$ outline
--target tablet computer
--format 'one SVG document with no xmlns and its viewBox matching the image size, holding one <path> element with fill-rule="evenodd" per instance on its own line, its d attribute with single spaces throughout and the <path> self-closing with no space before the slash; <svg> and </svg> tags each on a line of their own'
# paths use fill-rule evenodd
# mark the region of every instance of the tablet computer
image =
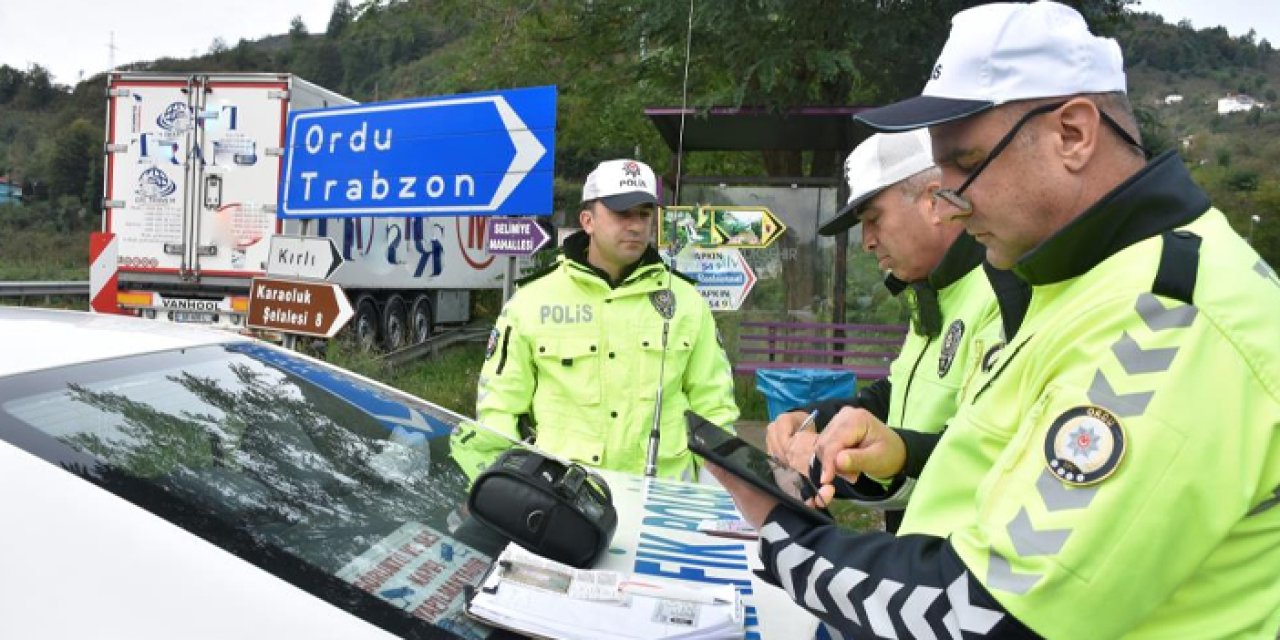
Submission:
<svg viewBox="0 0 1280 640">
<path fill-rule="evenodd" d="M 806 505 L 802 496 L 815 494 L 816 489 L 806 476 L 791 468 L 777 462 L 765 452 L 734 436 L 692 411 L 686 411 L 689 449 L 757 488 L 769 494 L 814 524 L 833 524 L 833 519 L 824 512 Z"/>
</svg>

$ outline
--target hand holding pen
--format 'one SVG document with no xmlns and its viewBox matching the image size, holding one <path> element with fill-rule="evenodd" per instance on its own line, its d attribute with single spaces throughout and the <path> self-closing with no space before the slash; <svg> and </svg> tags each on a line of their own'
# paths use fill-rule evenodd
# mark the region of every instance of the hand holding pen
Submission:
<svg viewBox="0 0 1280 640">
<path fill-rule="evenodd" d="M 807 467 L 796 467 L 793 463 L 806 461 L 812 454 L 812 445 L 816 438 L 816 434 L 804 435 L 812 426 L 816 426 L 817 410 L 812 410 L 797 424 L 797 419 L 801 414 L 797 412 L 787 412 L 768 425 L 766 437 L 768 451 L 775 461 L 785 466 L 807 471 Z"/>
<path fill-rule="evenodd" d="M 814 409 L 809 413 L 805 419 L 797 429 L 794 435 L 803 432 L 808 428 L 812 426 L 816 426 L 816 419 L 819 413 L 819 409 Z"/>
</svg>

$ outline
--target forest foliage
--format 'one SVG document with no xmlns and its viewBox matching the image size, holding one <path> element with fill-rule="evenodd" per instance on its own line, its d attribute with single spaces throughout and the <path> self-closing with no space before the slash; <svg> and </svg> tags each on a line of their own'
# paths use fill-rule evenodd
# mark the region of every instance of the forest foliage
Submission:
<svg viewBox="0 0 1280 640">
<path fill-rule="evenodd" d="M 556 158 L 557 208 L 572 206 L 581 177 L 602 157 L 636 156 L 665 171 L 672 155 L 642 111 L 646 106 L 752 106 L 780 110 L 797 106 L 878 104 L 917 93 L 946 36 L 950 15 L 977 2 L 958 0 L 844 0 L 711 2 L 695 0 L 692 21 L 687 2 L 638 3 L 629 0 L 337 0 L 324 31 L 310 34 L 300 18 L 279 27 L 281 35 L 257 41 L 213 41 L 205 54 L 189 59 L 162 59 L 130 66 L 133 70 L 290 72 L 362 102 L 550 84 L 560 88 Z M 1135 13 L 1133 0 L 1084 0 L 1075 2 L 1098 31 L 1118 37 L 1126 56 L 1132 94 L 1149 145 L 1159 150 L 1177 147 L 1216 203 L 1274 265 L 1280 262 L 1280 112 L 1270 109 L 1219 117 L 1215 100 L 1229 93 L 1246 93 L 1273 104 L 1280 89 L 1280 63 L 1272 44 L 1252 33 L 1234 38 L 1221 28 L 1195 29 L 1188 24 L 1167 24 L 1153 14 Z M 96 228 L 102 190 L 104 76 L 100 74 L 70 86 L 55 84 L 46 68 L 34 65 L 24 70 L 0 65 L 0 175 L 24 187 L 26 205 L 0 209 L 0 224 L 57 231 Z M 687 174 L 833 176 L 840 159 L 831 154 L 705 152 L 686 157 Z M 1184 95 L 1182 103 L 1166 104 L 1168 94 Z M 685 84 L 685 37 L 691 43 Z"/>
</svg>

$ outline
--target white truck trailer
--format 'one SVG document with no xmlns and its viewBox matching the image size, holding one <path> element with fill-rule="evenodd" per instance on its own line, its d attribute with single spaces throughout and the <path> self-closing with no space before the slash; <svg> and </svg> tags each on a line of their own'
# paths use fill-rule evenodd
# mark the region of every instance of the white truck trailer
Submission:
<svg viewBox="0 0 1280 640">
<path fill-rule="evenodd" d="M 201 323 L 243 330 L 251 278 L 264 275 L 272 234 L 329 236 L 345 260 L 329 279 L 343 287 L 356 313 L 349 328 L 361 343 L 392 349 L 427 338 L 436 324 L 469 321 L 471 290 L 502 287 L 505 263 L 486 253 L 484 217 L 364 218 L 283 221 L 275 215 L 288 112 L 355 104 L 353 100 L 289 74 L 233 73 L 184 74 L 129 72 L 109 74 L 107 89 L 105 185 L 102 229 L 117 236 L 120 307 L 131 313 L 160 320 Z"/>
</svg>

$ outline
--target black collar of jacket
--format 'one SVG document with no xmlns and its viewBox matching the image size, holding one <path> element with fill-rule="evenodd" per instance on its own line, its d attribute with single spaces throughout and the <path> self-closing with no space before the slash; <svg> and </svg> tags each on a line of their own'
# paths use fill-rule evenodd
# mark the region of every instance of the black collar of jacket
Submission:
<svg viewBox="0 0 1280 640">
<path fill-rule="evenodd" d="M 982 263 L 985 258 L 986 249 L 976 239 L 966 233 L 961 233 L 951 245 L 936 268 L 928 276 L 929 283 L 935 290 L 940 291 L 955 283 Z"/>
<path fill-rule="evenodd" d="M 615 288 L 626 281 L 636 270 L 644 266 L 656 264 L 663 264 L 659 252 L 651 245 L 647 246 L 639 259 L 621 270 L 617 282 L 613 281 L 606 272 L 590 264 L 588 260 L 588 249 L 590 237 L 583 229 L 569 236 L 564 241 L 563 246 L 565 258 L 575 263 L 603 280 L 611 288 Z"/>
<path fill-rule="evenodd" d="M 1082 214 L 1021 259 L 1013 268 L 1016 275 L 1033 286 L 1063 281 L 1082 275 L 1107 258 L 1144 239 L 1187 224 L 1202 215 L 1210 206 L 1209 197 L 1193 181 L 1178 155 L 1172 150 L 1156 158 Z"/>
<path fill-rule="evenodd" d="M 953 284 L 982 263 L 985 257 L 985 248 L 971 236 L 961 233 L 946 252 L 938 265 L 927 277 L 927 284 L 935 291 L 940 291 Z M 911 284 L 890 274 L 885 277 L 884 284 L 892 296 L 897 296 Z"/>
</svg>

